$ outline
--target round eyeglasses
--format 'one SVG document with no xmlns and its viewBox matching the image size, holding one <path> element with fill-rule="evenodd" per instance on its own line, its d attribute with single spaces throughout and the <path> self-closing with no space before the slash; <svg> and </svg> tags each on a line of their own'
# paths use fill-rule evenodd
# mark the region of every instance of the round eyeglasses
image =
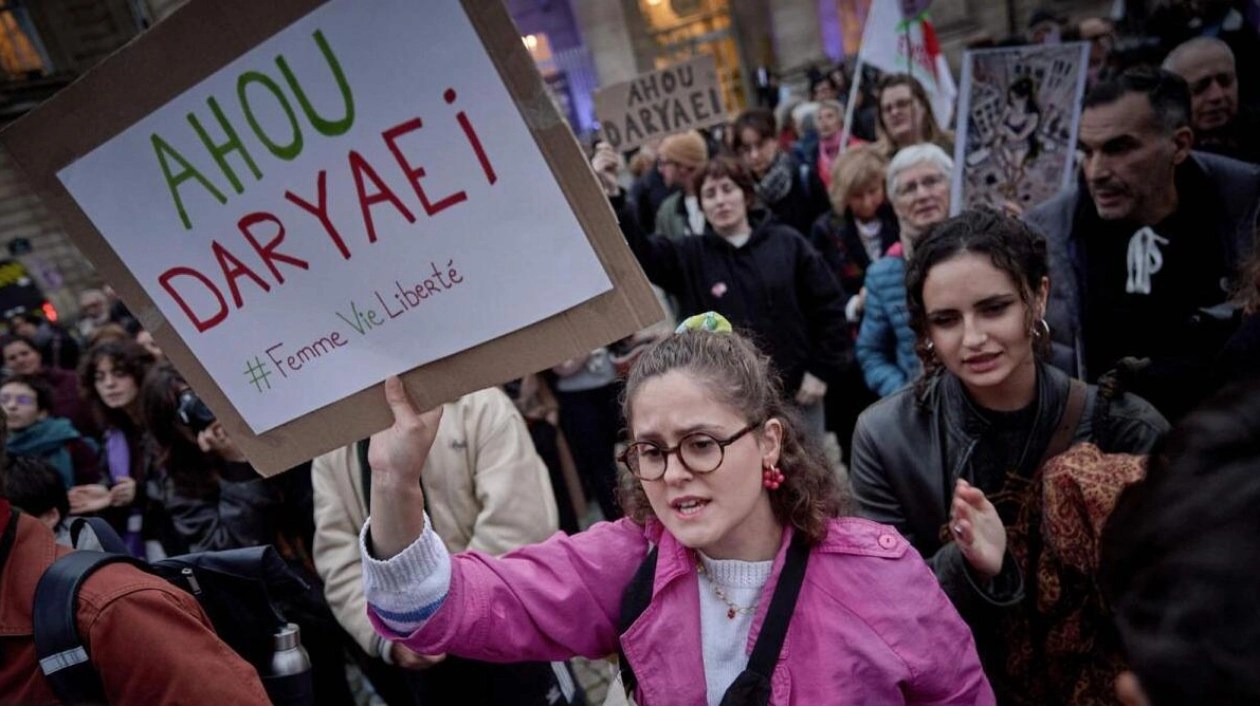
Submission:
<svg viewBox="0 0 1260 707">
<path fill-rule="evenodd" d="M 643 481 L 658 481 L 665 475 L 670 455 L 676 453 L 681 464 L 690 472 L 696 474 L 710 473 L 718 468 L 724 460 L 725 449 L 759 426 L 759 423 L 749 425 L 723 440 L 705 432 L 695 432 L 682 437 L 676 446 L 670 447 L 647 441 L 631 443 L 618 458 L 635 477 Z"/>
</svg>

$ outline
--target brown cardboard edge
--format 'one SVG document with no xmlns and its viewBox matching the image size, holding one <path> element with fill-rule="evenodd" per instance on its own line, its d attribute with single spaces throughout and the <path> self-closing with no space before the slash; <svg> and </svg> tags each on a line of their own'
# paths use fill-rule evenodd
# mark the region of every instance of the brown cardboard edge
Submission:
<svg viewBox="0 0 1260 707">
<path fill-rule="evenodd" d="M 271 475 L 384 428 L 392 421 L 380 383 L 262 434 L 256 436 L 174 329 L 167 326 L 158 308 L 58 180 L 56 172 L 320 5 L 325 0 L 194 0 L 0 134 L 0 143 L 75 243 L 150 330 L 176 367 L 212 408 L 260 473 Z M 412 400 L 423 410 L 467 393 L 543 369 L 660 321 L 664 314 L 616 226 L 616 221 L 574 137 L 555 110 L 505 8 L 498 2 L 462 0 L 463 6 L 616 289 L 541 322 L 402 374 Z M 218 34 L 229 39 L 207 47 L 201 38 Z M 168 62 L 172 55 L 191 56 L 187 62 Z M 110 100 L 111 110 L 101 112 L 101 101 Z M 138 100 L 118 101 L 119 94 Z"/>
</svg>

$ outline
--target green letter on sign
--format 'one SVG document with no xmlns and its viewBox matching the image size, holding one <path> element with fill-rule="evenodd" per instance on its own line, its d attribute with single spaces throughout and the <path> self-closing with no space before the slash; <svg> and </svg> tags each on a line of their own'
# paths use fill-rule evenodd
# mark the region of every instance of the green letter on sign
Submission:
<svg viewBox="0 0 1260 707">
<path fill-rule="evenodd" d="M 258 138 L 273 155 L 287 161 L 295 159 L 301 152 L 303 145 L 303 138 L 294 111 L 276 83 L 267 75 L 254 71 L 247 71 L 238 78 L 237 90 L 242 109 L 249 124 Z M 248 98 L 247 88 L 252 83 L 257 83 L 270 91 L 288 118 L 292 131 L 292 138 L 288 145 L 280 145 L 265 133 L 255 116 Z"/>
<path fill-rule="evenodd" d="M 299 85 L 295 76 L 283 56 L 278 56 L 276 62 L 306 115 L 318 132 L 329 137 L 343 134 L 351 128 L 355 115 L 352 95 L 346 79 L 336 58 L 329 47 L 321 31 L 316 30 L 313 36 L 332 72 L 345 103 L 345 115 L 339 120 L 328 120 L 318 115 L 311 104 L 309 98 Z"/>
<path fill-rule="evenodd" d="M 160 137 L 155 132 L 151 137 L 155 152 L 185 228 L 191 230 L 191 223 L 181 199 L 178 188 L 181 184 L 189 179 L 195 179 L 214 197 L 222 204 L 226 203 L 226 197 L 182 156 Z M 168 160 L 168 156 L 180 167 L 180 171 L 173 175 Z"/>
</svg>

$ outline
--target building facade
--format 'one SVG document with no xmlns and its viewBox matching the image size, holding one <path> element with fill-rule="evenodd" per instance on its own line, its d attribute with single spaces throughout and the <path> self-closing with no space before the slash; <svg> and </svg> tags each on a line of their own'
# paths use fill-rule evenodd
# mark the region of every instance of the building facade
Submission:
<svg viewBox="0 0 1260 707">
<path fill-rule="evenodd" d="M 700 54 L 711 54 L 716 57 L 729 108 L 745 107 L 768 72 L 774 72 L 792 84 L 802 84 L 807 69 L 828 65 L 855 54 L 860 46 L 862 26 L 871 0 L 568 0 L 590 53 L 601 85 L 627 80 L 634 75 Z M 930 12 L 947 56 L 956 67 L 967 44 L 986 39 L 995 40 L 1024 30 L 1034 9 L 1046 7 L 1073 20 L 1110 13 L 1112 0 L 933 0 Z M 554 5 L 557 0 L 537 0 L 533 4 Z"/>
</svg>

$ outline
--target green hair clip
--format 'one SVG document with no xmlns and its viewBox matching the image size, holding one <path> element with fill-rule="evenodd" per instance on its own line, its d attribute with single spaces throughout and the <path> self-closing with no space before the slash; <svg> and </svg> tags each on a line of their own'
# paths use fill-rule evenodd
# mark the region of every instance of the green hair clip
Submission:
<svg viewBox="0 0 1260 707">
<path fill-rule="evenodd" d="M 722 315 L 712 311 L 692 316 L 681 322 L 674 333 L 683 333 L 687 331 L 706 331 L 714 333 L 732 333 L 733 329 L 731 323 Z"/>
</svg>

